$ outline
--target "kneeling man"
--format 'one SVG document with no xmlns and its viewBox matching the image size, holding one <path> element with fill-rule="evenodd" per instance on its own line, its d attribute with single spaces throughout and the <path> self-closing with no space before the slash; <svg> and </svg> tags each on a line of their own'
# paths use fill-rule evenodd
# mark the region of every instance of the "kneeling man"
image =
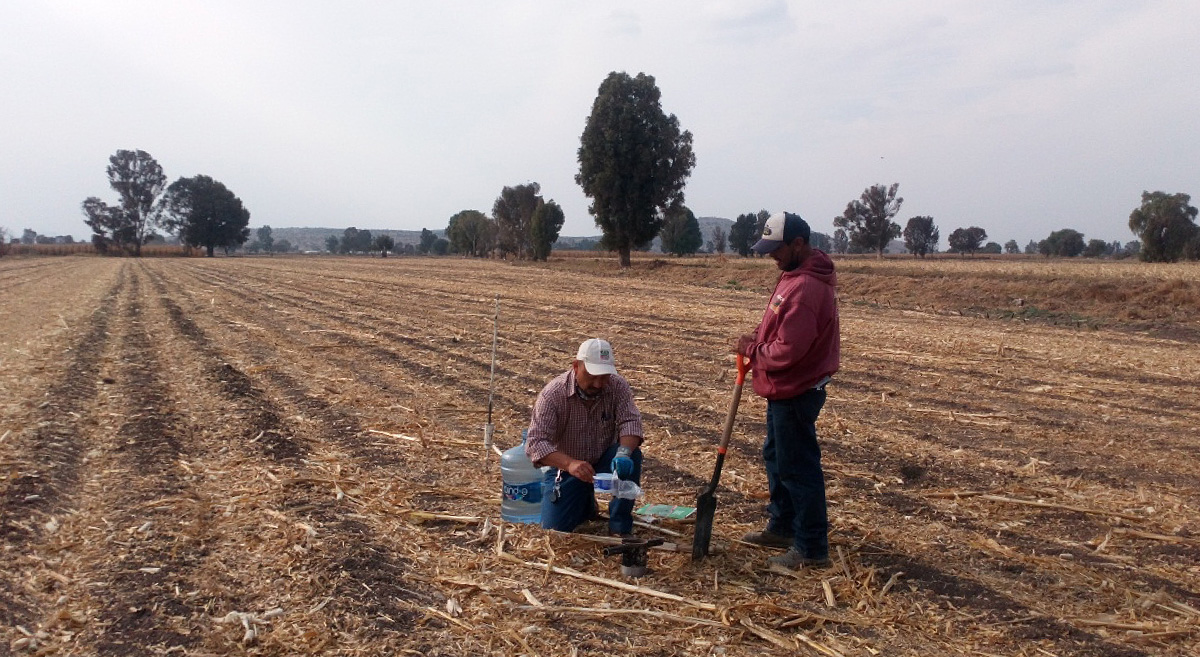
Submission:
<svg viewBox="0 0 1200 657">
<path fill-rule="evenodd" d="M 541 515 L 543 528 L 569 532 L 598 513 L 593 490 L 593 476 L 597 473 L 614 473 L 621 479 L 640 483 L 643 456 L 640 448 L 643 438 L 641 419 L 628 382 L 616 372 L 613 350 L 607 341 L 594 338 L 582 342 L 570 368 L 548 383 L 539 394 L 535 403 L 526 443 L 526 453 L 536 467 L 549 466 L 544 480 Z M 609 529 L 612 534 L 627 536 L 633 532 L 632 512 L 634 500 L 614 498 L 609 503 Z"/>
</svg>

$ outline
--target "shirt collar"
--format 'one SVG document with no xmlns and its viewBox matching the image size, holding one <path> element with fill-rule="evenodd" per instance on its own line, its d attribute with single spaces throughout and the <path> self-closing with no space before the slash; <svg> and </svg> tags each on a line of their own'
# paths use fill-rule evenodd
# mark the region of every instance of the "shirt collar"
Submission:
<svg viewBox="0 0 1200 657">
<path fill-rule="evenodd" d="M 576 382 L 576 377 L 574 367 L 571 367 L 567 372 L 566 384 L 568 397 L 574 396 L 582 400 L 583 398 L 578 394 Z M 603 387 L 600 392 L 594 399 L 598 398 L 604 394 L 607 389 L 607 385 L 604 389 Z"/>
</svg>

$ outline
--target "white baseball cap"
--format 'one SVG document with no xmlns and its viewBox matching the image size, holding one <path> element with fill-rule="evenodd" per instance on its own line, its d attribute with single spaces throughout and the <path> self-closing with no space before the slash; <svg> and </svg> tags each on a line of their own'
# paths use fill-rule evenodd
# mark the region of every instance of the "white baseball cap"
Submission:
<svg viewBox="0 0 1200 657">
<path fill-rule="evenodd" d="M 585 341 L 579 347 L 576 359 L 583 362 L 588 373 L 595 376 L 615 374 L 616 372 L 612 347 L 607 341 L 601 339 L 593 338 Z"/>
<path fill-rule="evenodd" d="M 766 255 L 798 237 L 804 239 L 806 243 L 810 243 L 811 230 L 807 223 L 798 215 L 786 212 L 778 212 L 769 216 L 765 223 L 761 237 L 751 248 L 758 254 Z"/>
</svg>

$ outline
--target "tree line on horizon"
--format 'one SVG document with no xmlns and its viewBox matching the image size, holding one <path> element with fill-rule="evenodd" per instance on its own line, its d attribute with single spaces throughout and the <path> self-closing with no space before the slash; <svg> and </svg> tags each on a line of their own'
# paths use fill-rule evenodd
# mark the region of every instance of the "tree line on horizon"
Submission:
<svg viewBox="0 0 1200 657">
<path fill-rule="evenodd" d="M 769 214 L 766 210 L 739 215 L 727 232 L 717 226 L 705 241 L 694 213 L 684 203 L 684 186 L 696 163 L 691 134 L 661 108 L 661 94 L 652 75 L 612 72 L 602 81 L 579 142 L 577 183 L 591 200 L 589 211 L 602 233 L 596 248 L 617 252 L 621 268 L 630 266 L 630 251 L 646 249 L 659 237 L 663 252 L 686 256 L 703 248 L 721 254 L 727 249 L 747 257 Z M 142 246 L 160 237 L 157 227 L 177 236 L 188 247 L 204 249 L 211 258 L 216 248 L 235 249 L 249 241 L 249 210 L 224 184 L 206 175 L 179 178 L 169 185 L 159 163 L 143 150 L 117 150 L 105 171 L 119 202 L 111 205 L 94 196 L 81 203 L 86 223 L 93 231 L 91 242 L 99 253 L 140 255 Z M 478 210 L 463 210 L 450 218 L 442 239 L 425 228 L 413 252 L 546 260 L 566 218 L 556 201 L 543 199 L 539 184 L 533 182 L 502 188 L 489 216 Z M 1186 193 L 1146 192 L 1128 220 L 1130 229 L 1139 239 L 1125 244 L 1094 239 L 1085 242 L 1083 234 L 1067 227 L 1026 245 L 1024 252 L 1055 256 L 1137 256 L 1146 261 L 1200 260 L 1200 230 L 1195 223 L 1197 212 Z M 938 251 L 941 234 L 932 216 L 912 216 L 903 228 L 894 220 L 903 203 L 897 184 L 869 186 L 834 219 L 834 234 L 811 233 L 814 247 L 834 253 L 883 253 L 892 241 L 903 236 L 904 248 L 919 258 Z M 1014 239 L 1002 245 L 987 241 L 987 232 L 976 225 L 957 228 L 946 238 L 951 253 L 1020 253 Z M 349 228 L 341 237 L 331 236 L 325 248 L 336 253 L 378 252 L 385 256 L 396 247 L 392 237 Z M 247 250 L 277 253 L 268 225 Z M 7 244 L 7 233 L 0 227 L 0 249 Z M 26 229 L 21 241 L 40 237 Z"/>
</svg>

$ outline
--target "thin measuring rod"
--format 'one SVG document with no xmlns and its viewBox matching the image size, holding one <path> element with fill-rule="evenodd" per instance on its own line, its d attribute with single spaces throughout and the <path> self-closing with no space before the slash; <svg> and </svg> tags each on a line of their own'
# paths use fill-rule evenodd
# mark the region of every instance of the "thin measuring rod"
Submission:
<svg viewBox="0 0 1200 657">
<path fill-rule="evenodd" d="M 498 324 L 499 302 L 499 295 L 497 294 L 495 300 L 495 310 L 493 328 L 493 338 L 491 368 L 489 387 L 488 409 L 487 422 L 490 426 L 492 422 L 493 401 L 497 346 Z"/>
</svg>

